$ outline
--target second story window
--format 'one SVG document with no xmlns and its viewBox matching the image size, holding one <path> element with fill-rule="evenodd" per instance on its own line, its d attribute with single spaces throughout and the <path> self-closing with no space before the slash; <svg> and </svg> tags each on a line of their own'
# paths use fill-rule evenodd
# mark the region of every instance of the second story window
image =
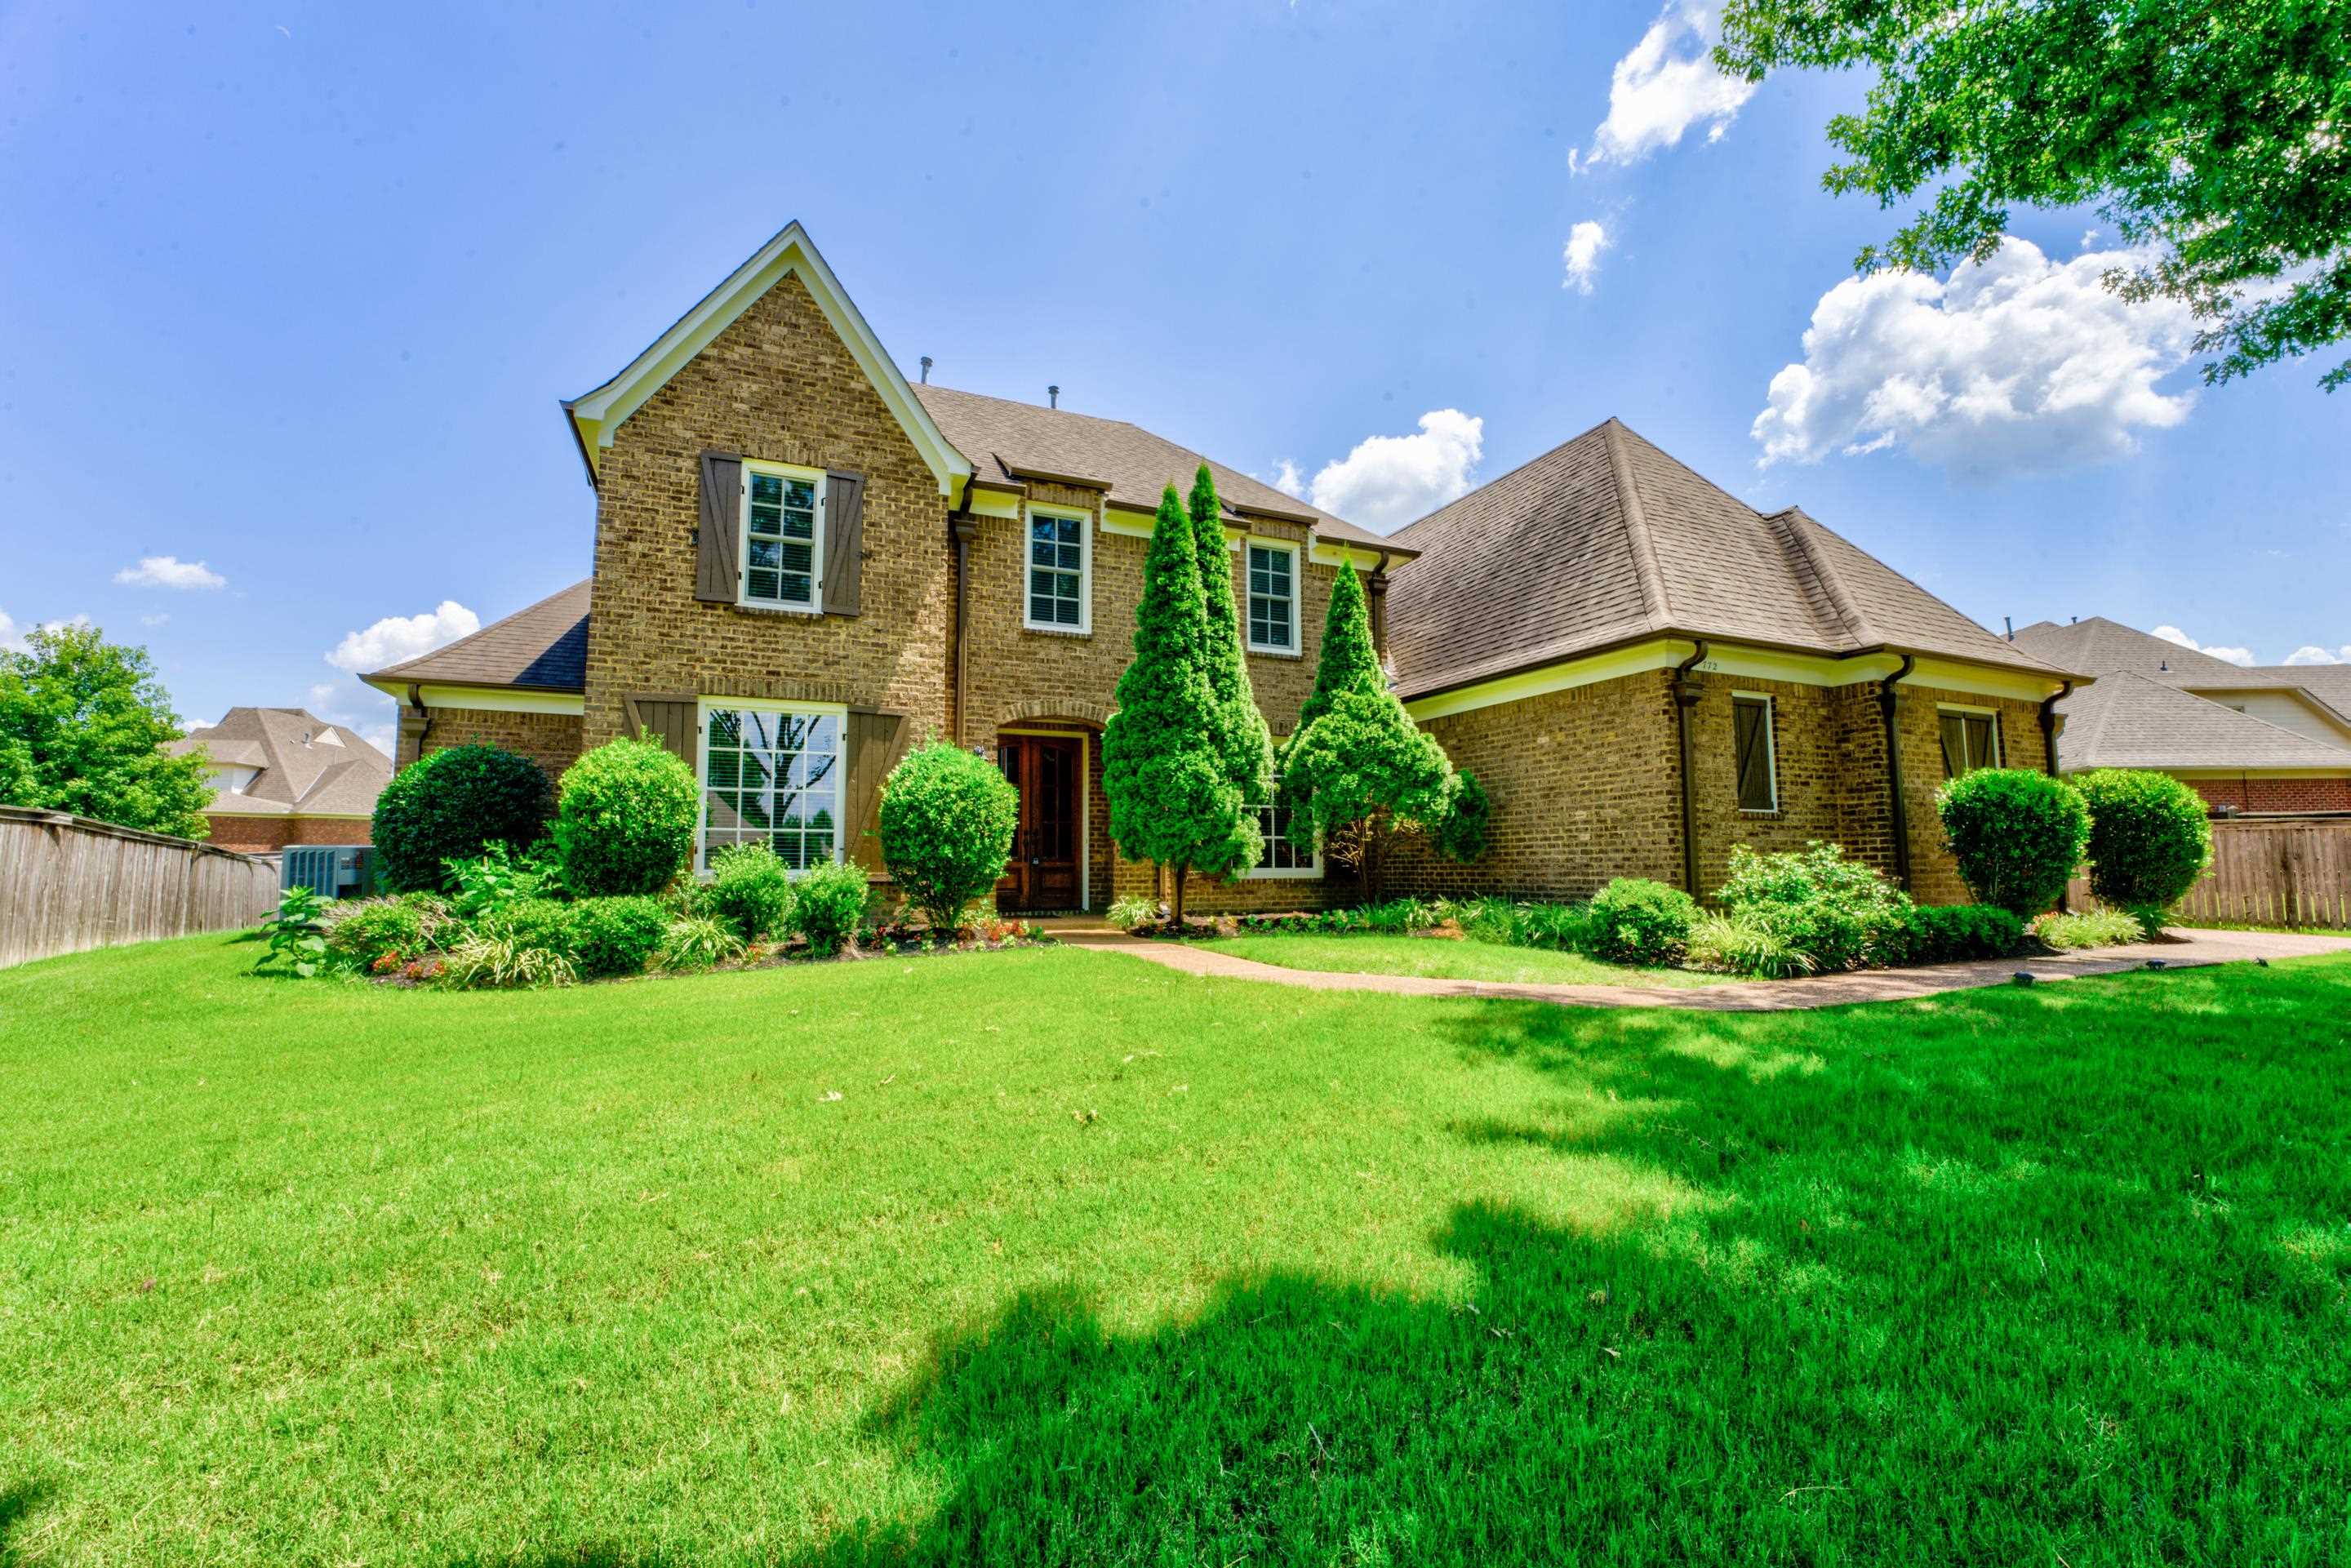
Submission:
<svg viewBox="0 0 2351 1568">
<path fill-rule="evenodd" d="M 818 564 L 821 558 L 821 495 L 823 479 L 820 474 L 746 465 L 745 483 L 743 603 L 820 611 L 821 591 Z"/>
<path fill-rule="evenodd" d="M 1298 650 L 1297 605 L 1297 548 L 1291 545 L 1249 540 L 1247 549 L 1249 646 L 1254 651 L 1291 653 Z"/>
<path fill-rule="evenodd" d="M 1029 514 L 1026 598 L 1024 624 L 1032 629 L 1081 632 L 1090 630 L 1089 599 L 1088 514 L 1031 507 Z"/>
</svg>

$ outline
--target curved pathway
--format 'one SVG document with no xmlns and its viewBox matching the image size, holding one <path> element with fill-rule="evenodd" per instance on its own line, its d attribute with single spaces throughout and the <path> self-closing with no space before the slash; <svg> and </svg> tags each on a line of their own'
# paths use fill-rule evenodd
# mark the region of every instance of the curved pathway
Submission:
<svg viewBox="0 0 2351 1568">
<path fill-rule="evenodd" d="M 2166 943 L 2093 949 L 2046 957 L 1966 962 L 1896 970 L 1872 970 L 1779 981 L 1739 981 L 1693 988 L 1665 988 L 1633 985 L 1513 984 L 1409 976 L 1303 970 L 1260 963 L 1204 946 L 1131 936 L 1105 927 L 1067 926 L 1051 933 L 1067 944 L 1115 952 L 1190 974 L 1254 980 L 1320 990 L 1351 990 L 1430 997 L 1524 999 L 1587 1007 L 1664 1007 L 1721 1011 L 1774 1011 L 1903 999 L 2010 983 L 2022 971 L 2043 982 L 2129 971 L 2158 962 L 2168 969 L 2351 951 L 2351 936 L 2180 929 Z"/>
</svg>

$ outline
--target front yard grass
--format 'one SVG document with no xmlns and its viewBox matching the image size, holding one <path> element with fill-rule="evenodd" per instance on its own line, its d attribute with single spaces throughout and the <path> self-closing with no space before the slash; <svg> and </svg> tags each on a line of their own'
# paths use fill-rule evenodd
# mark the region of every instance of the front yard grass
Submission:
<svg viewBox="0 0 2351 1568">
<path fill-rule="evenodd" d="M 1600 962 L 1576 953 L 1515 946 L 1475 940 L 1378 934 L 1274 934 L 1239 936 L 1198 943 L 1210 950 L 1282 967 L 1331 972 L 1399 975 L 1514 984 L 1565 984 L 1656 987 L 1684 987 L 1739 983 L 1740 977 L 1667 967 L 1641 968 Z"/>
<path fill-rule="evenodd" d="M 784 969 L 517 995 L 419 992 L 248 977 L 254 946 L 200 937 L 0 970 L 0 1561 L 509 1564 L 780 1563 L 2337 1563 L 2351 1542 L 2351 961 L 2329 959 L 2115 977 L 1833 1011 L 1747 1017 L 1322 993 L 1186 977 L 1113 953 L 1050 949 Z"/>
</svg>

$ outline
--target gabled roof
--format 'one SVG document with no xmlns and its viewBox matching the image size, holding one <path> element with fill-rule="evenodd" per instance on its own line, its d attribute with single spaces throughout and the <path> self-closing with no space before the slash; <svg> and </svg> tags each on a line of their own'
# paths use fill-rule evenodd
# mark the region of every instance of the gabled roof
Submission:
<svg viewBox="0 0 2351 1568">
<path fill-rule="evenodd" d="M 1308 523 L 1322 538 L 1380 547 L 1401 559 L 1411 553 L 1390 541 L 1133 423 L 925 383 L 914 392 L 954 445 L 968 457 L 982 482 L 1010 486 L 1033 476 L 1102 487 L 1111 500 L 1134 508 L 1155 510 L 1167 484 L 1186 494 L 1199 464 L 1207 462 L 1229 521 L 1242 524 L 1250 514 Z"/>
<path fill-rule="evenodd" d="M 389 758 L 349 728 L 326 723 L 302 708 L 235 707 L 216 725 L 197 729 L 164 748 L 178 756 L 203 746 L 214 765 L 256 768 L 258 771 L 243 794 L 219 789 L 204 810 L 224 815 L 368 815 L 393 769 Z"/>
<path fill-rule="evenodd" d="M 942 434 L 799 223 L 789 223 L 612 378 L 588 392 L 562 403 L 593 483 L 600 465 L 599 451 L 610 444 L 619 425 L 753 304 L 787 276 L 798 277 L 937 479 L 941 495 L 953 494 L 971 465 Z"/>
<path fill-rule="evenodd" d="M 1832 656 L 1889 649 L 2062 677 L 2066 672 L 1998 637 L 1796 508 L 1761 515 L 1613 419 L 1399 531 L 1395 541 L 1422 552 L 1422 559 L 1396 574 L 1389 597 L 1388 632 L 1402 695 L 1418 696 L 1660 634 L 1716 638 Z"/>
<path fill-rule="evenodd" d="M 2095 684 L 2074 693 L 2056 706 L 2066 720 L 2058 748 L 2062 767 L 2069 772 L 2098 768 L 2324 768 L 2351 774 L 2351 751 L 2296 733 L 2130 670 L 2102 674 Z"/>
<path fill-rule="evenodd" d="M 2103 617 L 2092 616 L 2062 625 L 2050 622 L 2037 622 L 2015 631 L 2014 645 L 2050 662 L 2099 675 L 2127 672 L 2183 689 L 2269 689 L 2300 684 L 2265 670 L 2243 667 Z"/>
<path fill-rule="evenodd" d="M 569 693 L 584 691 L 590 583 L 585 580 L 435 651 L 361 677 L 366 683 L 394 693 L 405 684 L 428 684 L 508 687 Z"/>
</svg>

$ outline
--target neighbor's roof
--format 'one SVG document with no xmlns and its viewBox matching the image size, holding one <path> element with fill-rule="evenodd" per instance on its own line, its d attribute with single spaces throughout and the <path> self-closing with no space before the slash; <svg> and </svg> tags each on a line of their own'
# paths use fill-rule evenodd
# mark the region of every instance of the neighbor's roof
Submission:
<svg viewBox="0 0 2351 1568">
<path fill-rule="evenodd" d="M 1397 540 L 1423 556 L 1397 572 L 1389 594 L 1388 634 L 1403 695 L 1422 695 L 1659 634 L 1718 637 L 1835 656 L 1883 648 L 2061 676 L 2067 672 L 2011 644 L 1793 507 L 1766 516 L 1749 507 L 1613 419 L 1399 531 Z"/>
<path fill-rule="evenodd" d="M 2119 671 L 2102 674 L 2095 684 L 2072 694 L 2056 706 L 2066 721 L 2058 747 L 2062 767 L 2068 772 L 2098 768 L 2328 768 L 2351 774 L 2351 752 L 2301 735 L 2136 672 Z"/>
<path fill-rule="evenodd" d="M 2298 685 L 2292 679 L 2281 680 L 2270 671 L 2241 666 L 2110 620 L 2094 616 L 2060 625 L 2052 622 L 2036 622 L 2014 632 L 2015 645 L 2046 660 L 2097 675 L 2126 672 L 2185 689 L 2257 689 Z"/>
<path fill-rule="evenodd" d="M 2260 666 L 2257 672 L 2278 678 L 2282 683 L 2299 686 L 2343 716 L 2351 716 L 2351 663 L 2325 665 Z"/>
<path fill-rule="evenodd" d="M 1105 488 L 1110 499 L 1134 508 L 1155 509 L 1165 486 L 1187 495 L 1198 465 L 1207 462 L 1230 519 L 1238 522 L 1245 511 L 1291 518 L 1311 524 L 1322 538 L 1380 547 L 1401 558 L 1412 553 L 1391 541 L 1133 423 L 923 383 L 914 392 L 951 444 L 973 463 L 975 476 L 982 482 L 1016 486 L 1029 477 L 1057 478 Z"/>
<path fill-rule="evenodd" d="M 202 746 L 214 765 L 257 768 L 258 771 L 244 794 L 219 789 L 204 810 L 225 815 L 371 815 L 378 795 L 393 772 L 390 758 L 348 728 L 329 724 L 301 708 L 235 707 L 216 725 L 194 730 L 163 748 L 177 756 Z"/>
<path fill-rule="evenodd" d="M 512 687 L 563 692 L 583 692 L 588 634 L 590 582 L 585 580 L 436 651 L 361 677 L 371 685 L 432 684 Z"/>
</svg>

